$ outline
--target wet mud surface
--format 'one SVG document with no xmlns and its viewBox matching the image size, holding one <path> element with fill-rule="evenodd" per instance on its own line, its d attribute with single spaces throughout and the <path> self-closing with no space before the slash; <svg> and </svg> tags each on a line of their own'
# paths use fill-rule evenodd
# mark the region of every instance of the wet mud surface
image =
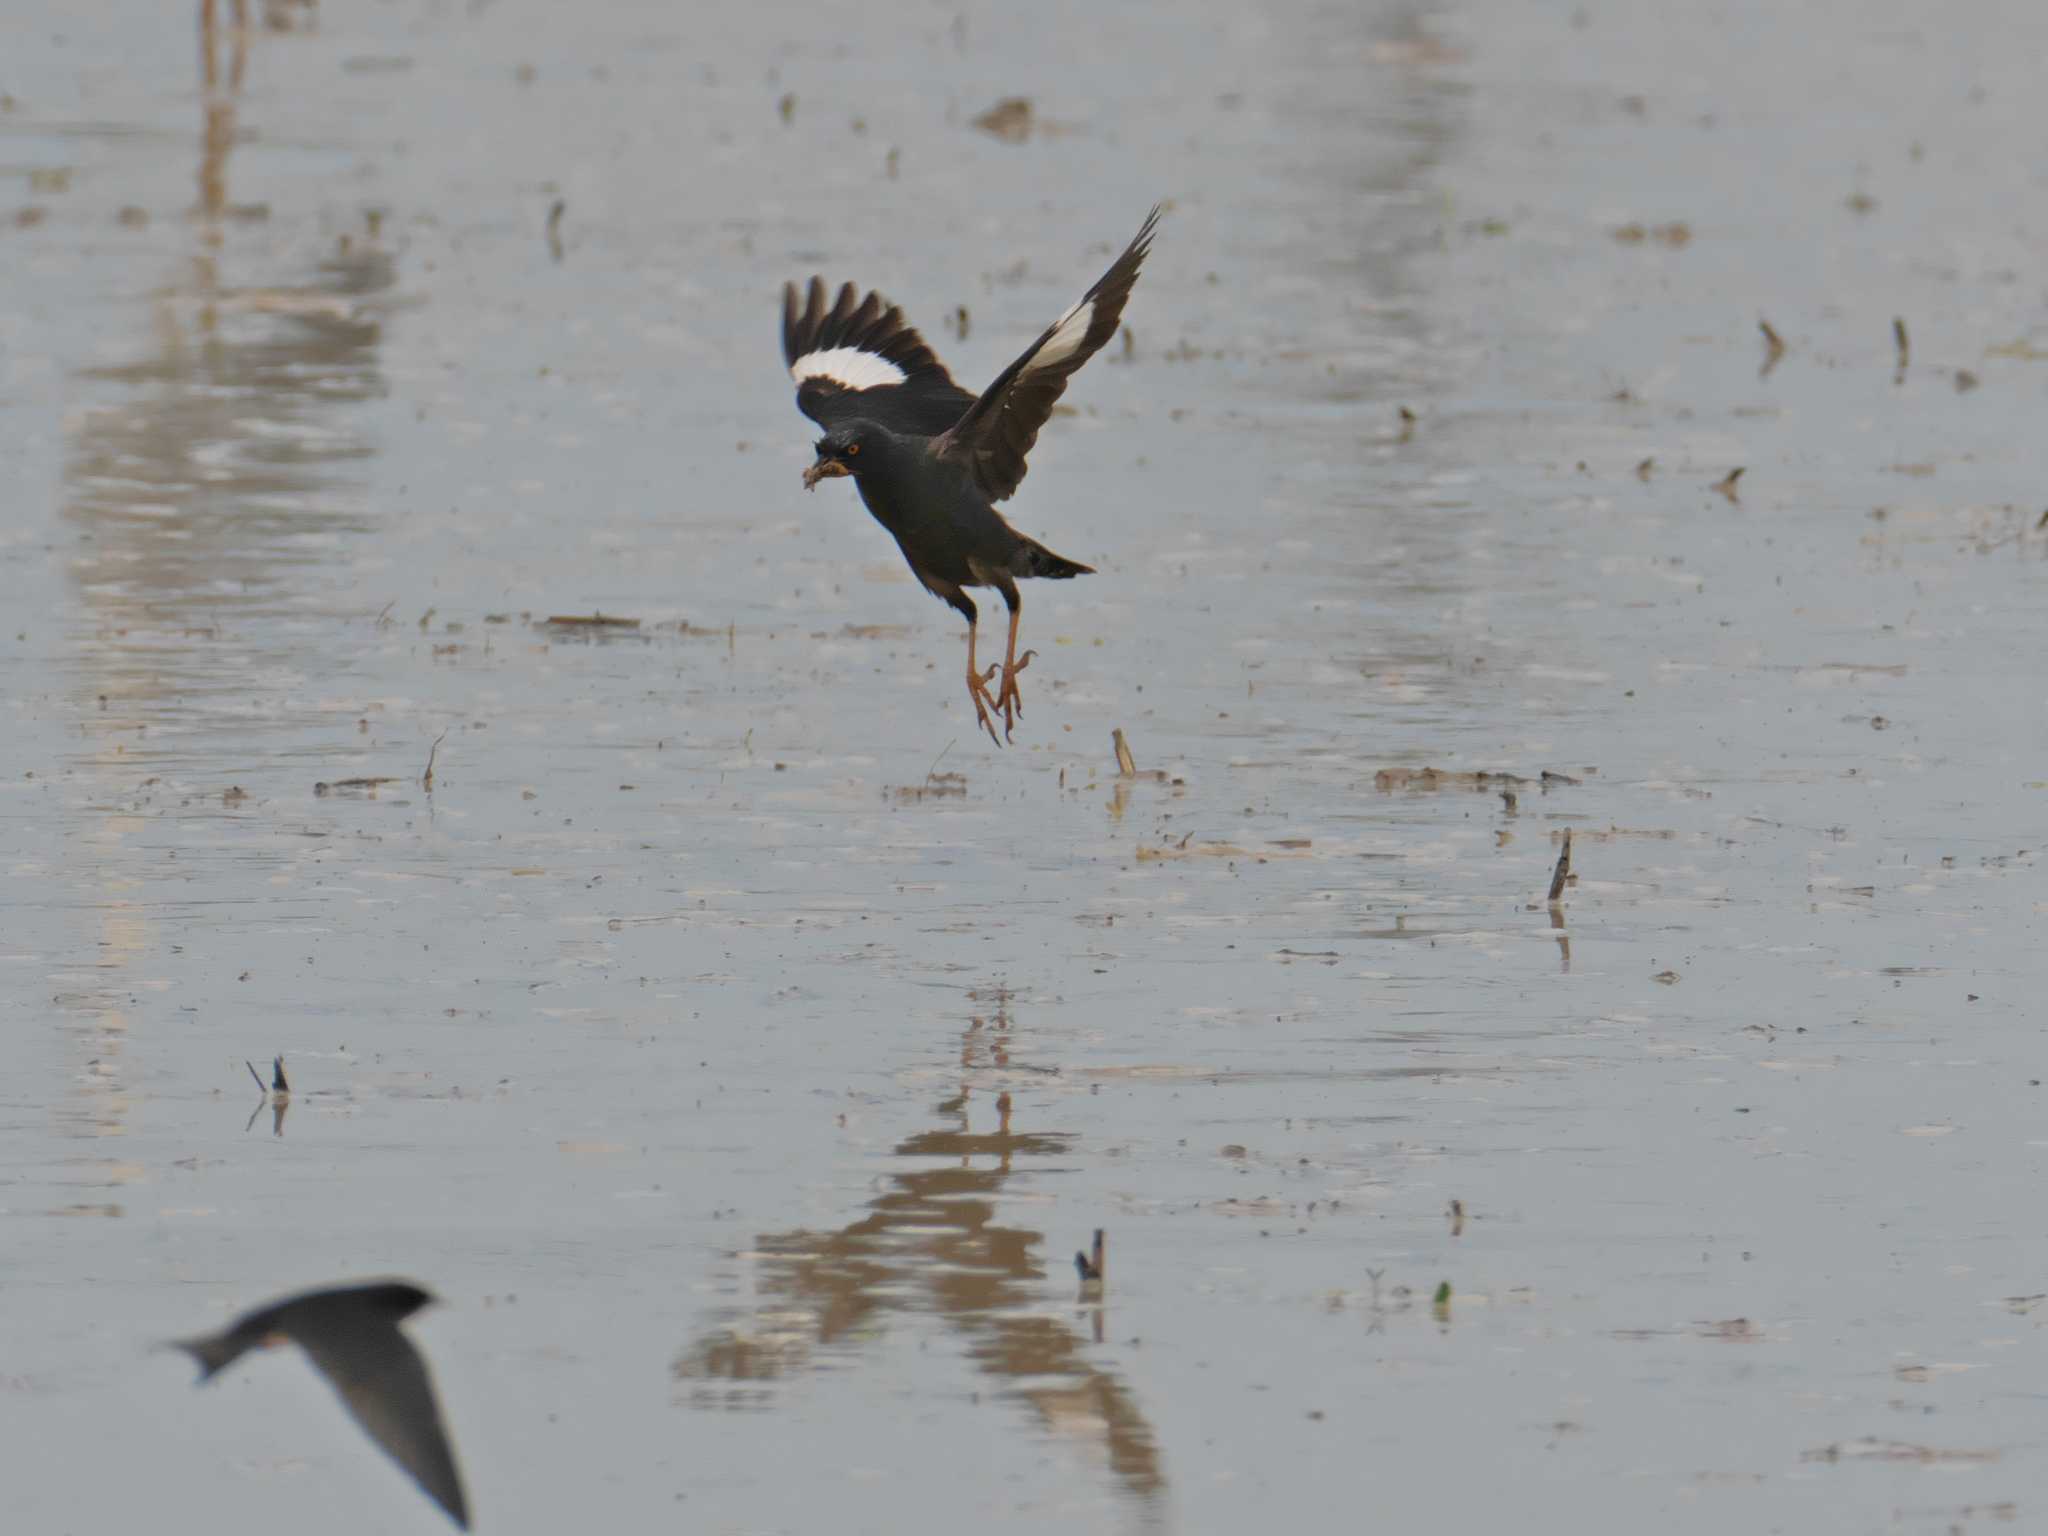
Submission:
<svg viewBox="0 0 2048 1536">
<path fill-rule="evenodd" d="M 12 488 L 0 542 L 0 1015 L 16 1048 L 4 1086 L 10 1328 L 0 1392 L 22 1530 L 114 1530 L 176 1508 L 216 1529 L 431 1530 L 440 1518 L 362 1440 L 301 1361 L 255 1360 L 201 1392 L 153 1346 L 297 1286 L 391 1271 L 448 1299 L 420 1322 L 482 1529 L 1220 1531 L 1381 1518 L 1453 1529 L 1970 1531 L 2039 1520 L 2043 935 L 2048 796 L 2039 143 L 2034 11 L 1740 4 L 1697 18 L 1600 5 L 981 12 L 570 10 L 501 4 L 293 8 L 203 69 L 189 9 L 132 6 L 17 25 L 0 92 L 0 444 Z M 976 388 L 1070 304 L 1158 198 L 1169 210 L 1118 345 L 1078 376 L 1009 515 L 1100 575 L 1025 588 L 1026 717 L 1004 753 L 975 733 L 956 618 L 921 592 L 846 485 L 801 493 L 811 447 L 776 352 L 779 286 L 814 271 L 881 287 Z M 1070 1256 L 1107 1228 L 1107 1285 L 1082 1292 Z M 274 1109 L 248 1075 L 281 1052 L 293 1095 Z"/>
</svg>

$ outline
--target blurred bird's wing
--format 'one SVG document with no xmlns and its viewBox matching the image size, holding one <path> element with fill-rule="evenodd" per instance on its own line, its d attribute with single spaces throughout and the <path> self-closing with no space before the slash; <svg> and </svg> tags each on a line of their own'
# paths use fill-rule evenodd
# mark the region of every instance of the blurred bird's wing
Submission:
<svg viewBox="0 0 2048 1536">
<path fill-rule="evenodd" d="M 824 280 L 814 277 L 801 301 L 796 284 L 784 285 L 783 347 L 802 412 L 828 430 L 854 419 L 871 419 L 901 435 L 935 436 L 956 424 L 975 399 L 958 385 L 901 311 L 873 291 L 860 298 L 851 283 L 844 285 L 829 308 Z"/>
<path fill-rule="evenodd" d="M 1113 336 L 1154 234 L 1160 210 L 1155 206 L 1132 242 L 1090 290 L 1049 328 L 988 387 L 956 425 L 931 446 L 934 456 L 963 464 L 989 499 L 999 501 L 1012 495 L 1027 472 L 1026 457 L 1071 376 Z"/>
<path fill-rule="evenodd" d="M 462 1529 L 468 1530 L 466 1500 L 450 1441 L 441 1417 L 426 1361 L 396 1324 L 364 1321 L 343 1330 L 318 1329 L 319 1338 L 295 1332 L 294 1338 L 333 1385 L 358 1423 Z"/>
</svg>

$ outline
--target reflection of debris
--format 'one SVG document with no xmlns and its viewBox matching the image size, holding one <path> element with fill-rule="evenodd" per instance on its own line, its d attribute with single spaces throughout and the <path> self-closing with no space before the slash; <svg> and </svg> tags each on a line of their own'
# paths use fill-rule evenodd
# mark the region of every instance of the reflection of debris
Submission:
<svg viewBox="0 0 2048 1536">
<path fill-rule="evenodd" d="M 1886 1462 L 1928 1465 L 1981 1464 L 1999 1461 L 2001 1453 L 1995 1449 L 1946 1449 L 1867 1438 L 1845 1443 L 1838 1442 L 1804 1452 L 1801 1458 L 1803 1462 L 1833 1463 L 1854 1459 L 1872 1459 Z"/>
<path fill-rule="evenodd" d="M 1023 97 L 1006 97 L 972 120 L 972 126 L 1005 142 L 1022 143 L 1028 139 L 1034 126 L 1034 109 L 1030 99 Z"/>
<path fill-rule="evenodd" d="M 1745 1343 L 1761 1342 L 1767 1337 L 1761 1327 L 1744 1316 L 1716 1321 L 1695 1321 L 1690 1328 L 1695 1337 L 1722 1342 Z"/>
<path fill-rule="evenodd" d="M 893 786 L 884 790 L 884 797 L 902 803 L 917 803 L 928 799 L 965 798 L 967 782 L 965 774 L 953 773 L 932 773 L 922 785 Z"/>
<path fill-rule="evenodd" d="M 1711 489 L 1725 497 L 1731 503 L 1739 503 L 1738 484 L 1747 467 L 1735 467 L 1722 480 L 1715 482 Z"/>
<path fill-rule="evenodd" d="M 1152 847 L 1141 846 L 1136 849 L 1136 859 L 1142 862 L 1199 857 L 1246 858 L 1261 863 L 1280 858 L 1304 858 L 1312 856 L 1305 851 L 1289 851 L 1265 852 L 1230 843 L 1215 842 L 1195 844 L 1184 838 L 1181 844 Z"/>
<path fill-rule="evenodd" d="M 1582 781 L 1572 776 L 1546 769 L 1534 780 L 1504 771 L 1452 771 L 1426 766 L 1418 769 L 1385 768 L 1375 771 L 1374 788 L 1382 793 L 1404 790 L 1435 792 L 1450 790 L 1499 791 L 1539 784 L 1545 790 L 1561 786 L 1577 786 Z"/>
<path fill-rule="evenodd" d="M 1690 243 L 1692 235 L 1689 225 L 1681 220 L 1666 224 L 1647 227 L 1635 221 L 1618 227 L 1612 233 L 1616 242 L 1628 245 L 1638 245 L 1649 241 L 1675 249 L 1682 248 Z"/>
<path fill-rule="evenodd" d="M 1786 351 L 1786 345 L 1767 319 L 1759 318 L 1759 327 L 1766 343 L 1766 355 L 1759 372 L 1759 378 L 1767 377 L 1777 365 Z"/>
<path fill-rule="evenodd" d="M 1548 903 L 1554 906 L 1560 903 L 1565 888 L 1572 875 L 1571 864 L 1572 830 L 1566 827 L 1562 836 L 1562 848 L 1555 866 L 1547 897 Z"/>
<path fill-rule="evenodd" d="M 314 789 L 315 796 L 324 797 L 331 793 L 366 792 L 374 799 L 376 790 L 383 786 L 401 782 L 398 778 L 390 776 L 357 777 L 331 782 L 316 782 Z"/>
</svg>

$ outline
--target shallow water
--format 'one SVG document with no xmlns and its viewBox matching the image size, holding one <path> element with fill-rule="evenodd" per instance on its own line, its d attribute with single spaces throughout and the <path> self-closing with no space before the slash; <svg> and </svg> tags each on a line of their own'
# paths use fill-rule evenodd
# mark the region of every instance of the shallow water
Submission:
<svg viewBox="0 0 2048 1536">
<path fill-rule="evenodd" d="M 1680 17 L 1589 5 L 1244 9 L 822 10 L 688 20 L 644 2 L 593 14 L 504 0 L 474 7 L 323 7 L 316 28 L 260 32 L 202 88 L 190 13 L 135 4 L 13 28 L 0 122 L 0 443 L 16 489 L 1 534 L 1 1009 L 22 1049 L 4 1083 L 11 1318 L 0 1395 L 23 1530 L 107 1530 L 189 1509 L 212 1529 L 433 1530 L 441 1518 L 365 1444 L 299 1361 L 251 1360 L 202 1394 L 155 1344 L 294 1286 L 393 1270 L 451 1303 L 420 1320 L 484 1529 L 1222 1530 L 1379 1517 L 1449 1529 L 1940 1531 L 2038 1519 L 2039 1011 L 2048 781 L 2039 210 L 2036 10 L 1734 4 Z M 1008 511 L 1099 576 L 1026 589 L 1026 719 L 1005 753 L 975 735 L 954 616 L 922 594 L 846 486 L 800 491 L 810 446 L 774 349 L 780 282 L 815 271 L 881 286 L 976 385 L 1073 300 L 1159 197 L 1170 209 L 1117 347 L 1079 376 Z M 243 1064 L 283 1052 L 296 1094 L 276 1129 Z M 1107 1228 L 1107 1292 L 1079 1299 L 1068 1256 Z M 1003 143 L 971 119 L 1021 93 L 1035 131 Z M 1577 883 L 1544 901 L 1565 830 Z"/>
</svg>

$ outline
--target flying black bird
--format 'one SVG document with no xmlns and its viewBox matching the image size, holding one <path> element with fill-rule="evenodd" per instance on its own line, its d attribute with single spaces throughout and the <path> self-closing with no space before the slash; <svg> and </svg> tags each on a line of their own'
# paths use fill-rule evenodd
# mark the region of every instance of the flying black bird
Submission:
<svg viewBox="0 0 2048 1536">
<path fill-rule="evenodd" d="M 302 1292 L 249 1312 L 219 1333 L 172 1342 L 200 1362 L 202 1383 L 252 1349 L 296 1342 L 331 1383 L 360 1425 L 462 1529 L 468 1530 L 466 1503 L 451 1445 L 440 1415 L 426 1361 L 397 1325 L 436 1298 L 409 1282 L 387 1281 Z"/>
<path fill-rule="evenodd" d="M 893 535 L 921 585 L 961 613 L 968 623 L 967 687 L 979 721 L 1000 746 L 1022 713 L 1017 678 L 1034 653 L 1017 654 L 1021 578 L 1069 578 L 1092 571 L 1015 531 L 993 507 L 1014 493 L 1027 471 L 1026 457 L 1072 374 L 1114 336 L 1159 219 L 1157 207 L 1108 271 L 977 398 L 959 387 L 899 309 L 871 291 L 863 298 L 847 283 L 828 308 L 825 283 L 814 276 L 804 297 L 793 283 L 785 286 L 783 342 L 800 409 L 827 430 L 803 479 L 808 490 L 824 478 L 851 475 L 872 515 Z M 1009 634 L 998 693 L 991 699 L 987 685 L 998 669 L 978 670 L 976 658 L 977 609 L 967 587 L 994 587 L 1009 609 Z M 992 714 L 1003 716 L 1004 738 L 997 738 Z"/>
</svg>

